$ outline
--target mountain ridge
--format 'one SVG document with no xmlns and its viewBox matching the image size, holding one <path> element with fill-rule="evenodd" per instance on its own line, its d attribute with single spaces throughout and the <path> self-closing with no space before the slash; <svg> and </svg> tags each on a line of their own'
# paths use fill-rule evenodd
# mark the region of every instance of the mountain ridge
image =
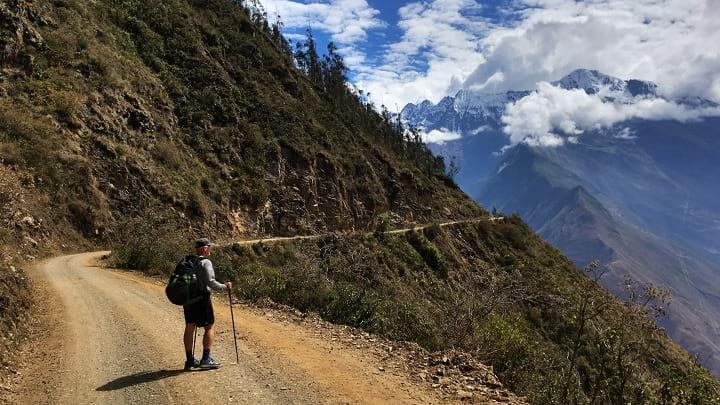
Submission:
<svg viewBox="0 0 720 405">
<path fill-rule="evenodd" d="M 472 130 L 471 126 L 456 126 L 452 123 L 483 117 L 485 125 L 491 125 L 497 129 L 501 128 L 502 124 L 501 118 L 508 103 L 513 103 L 533 92 L 529 90 L 514 90 L 497 93 L 486 93 L 481 91 L 460 89 L 454 96 L 447 96 L 437 103 L 426 100 L 417 105 L 409 102 L 399 113 L 404 120 L 427 130 L 445 128 L 451 130 Z M 549 83 L 552 85 L 567 90 L 582 90 L 589 95 L 599 95 L 604 100 L 631 103 L 644 98 L 658 98 L 674 101 L 681 105 L 697 108 L 717 108 L 718 104 L 710 100 L 689 96 L 672 99 L 662 96 L 658 91 L 658 85 L 652 82 L 635 79 L 624 80 L 590 69 L 581 68 L 573 71 L 558 80 Z M 436 119 L 427 118 L 450 116 L 454 114 L 458 117 L 440 122 Z"/>
<path fill-rule="evenodd" d="M 712 230 L 718 219 L 717 196 L 711 185 L 719 170 L 712 157 L 720 149 L 711 134 L 717 118 L 686 122 L 633 120 L 622 122 L 606 130 L 586 130 L 577 144 L 570 143 L 559 148 L 534 148 L 521 144 L 510 147 L 501 122 L 503 111 L 495 109 L 492 116 L 480 114 L 471 117 L 473 111 L 489 111 L 478 105 L 464 115 L 455 110 L 446 110 L 445 115 L 414 114 L 411 107 L 403 115 L 410 123 L 429 130 L 441 128 L 461 133 L 462 139 L 432 146 L 435 152 L 448 157 L 455 156 L 461 169 L 456 179 L 463 189 L 485 205 L 509 212 L 519 212 L 534 229 L 564 251 L 581 267 L 596 258 L 617 269 L 618 275 L 604 284 L 619 294 L 615 287 L 626 274 L 674 288 L 678 298 L 677 314 L 671 315 L 672 323 L 663 323 L 674 336 L 702 358 L 718 373 L 716 327 L 709 325 L 690 310 L 698 304 L 707 320 L 715 317 L 715 298 L 720 292 L 707 288 L 713 284 L 720 257 L 713 254 L 716 234 Z M 623 80 L 587 69 L 573 71 L 552 85 L 596 95 L 609 103 L 630 103 L 650 97 L 660 97 L 655 83 L 636 80 Z M 673 101 L 686 106 L 714 106 L 714 102 L 686 97 Z M 685 266 L 684 256 L 694 258 L 695 271 L 690 271 L 688 280 L 677 276 L 681 267 Z M 568 194 L 578 187 L 588 199 L 584 207 Z M 519 152 L 528 160 L 523 166 L 512 168 Z M 587 221 L 568 222 L 570 213 L 586 217 Z M 668 275 L 653 274 L 653 268 L 661 269 Z M 489 96 L 493 99 L 503 99 L 501 94 Z M 426 104 L 429 112 L 438 107 Z"/>
</svg>

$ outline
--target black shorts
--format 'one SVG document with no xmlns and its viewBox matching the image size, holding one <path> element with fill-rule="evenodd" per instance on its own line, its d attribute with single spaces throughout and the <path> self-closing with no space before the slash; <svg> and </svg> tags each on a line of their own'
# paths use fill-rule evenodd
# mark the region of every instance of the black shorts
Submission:
<svg viewBox="0 0 720 405">
<path fill-rule="evenodd" d="M 198 301 L 187 306 L 183 306 L 185 321 L 187 323 L 191 323 L 196 324 L 197 327 L 205 327 L 214 324 L 214 313 L 211 301 L 210 295 L 209 293 L 205 295 Z"/>
</svg>

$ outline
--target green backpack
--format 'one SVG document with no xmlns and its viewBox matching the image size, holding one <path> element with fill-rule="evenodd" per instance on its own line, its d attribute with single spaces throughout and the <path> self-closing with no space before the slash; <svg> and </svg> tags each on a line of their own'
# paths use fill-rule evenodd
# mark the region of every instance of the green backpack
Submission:
<svg viewBox="0 0 720 405">
<path fill-rule="evenodd" d="M 183 258 L 177 265 L 174 272 L 171 276 L 165 291 L 166 295 L 171 302 L 176 305 L 189 305 L 200 300 L 203 296 L 200 283 L 198 270 L 203 257 L 196 255 L 190 255 Z"/>
</svg>

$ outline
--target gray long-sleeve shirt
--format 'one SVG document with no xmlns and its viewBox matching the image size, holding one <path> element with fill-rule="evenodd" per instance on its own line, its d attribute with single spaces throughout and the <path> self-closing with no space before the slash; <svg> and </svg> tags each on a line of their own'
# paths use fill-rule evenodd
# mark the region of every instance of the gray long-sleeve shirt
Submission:
<svg viewBox="0 0 720 405">
<path fill-rule="evenodd" d="M 215 274 L 213 266 L 210 260 L 206 258 L 201 258 L 199 263 L 201 267 L 201 274 L 200 276 L 201 284 L 209 293 L 212 289 L 218 291 L 227 291 L 227 285 L 218 282 L 215 278 Z"/>
</svg>

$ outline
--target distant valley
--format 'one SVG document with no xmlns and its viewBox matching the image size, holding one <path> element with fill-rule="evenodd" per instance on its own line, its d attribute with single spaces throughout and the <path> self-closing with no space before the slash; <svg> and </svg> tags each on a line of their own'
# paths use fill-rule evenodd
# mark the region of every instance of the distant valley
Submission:
<svg viewBox="0 0 720 405">
<path fill-rule="evenodd" d="M 503 129 L 506 106 L 530 95 L 531 91 L 516 91 L 498 94 L 488 94 L 462 90 L 454 97 L 446 97 L 436 104 L 427 101 L 418 105 L 410 104 L 403 109 L 401 118 L 426 132 L 437 130 L 460 134 L 461 138 L 431 145 L 435 152 L 457 160 L 460 170 L 455 180 L 469 194 L 485 206 L 506 213 L 517 212 L 541 235 L 562 250 L 581 268 L 595 258 L 612 270 L 601 282 L 619 296 L 623 294 L 621 285 L 625 277 L 670 288 L 673 294 L 673 301 L 662 324 L 669 334 L 715 373 L 720 374 L 720 191 L 716 184 L 720 174 L 720 132 L 720 119 L 711 117 L 679 121 L 667 119 L 654 120 L 633 118 L 610 127 L 583 132 L 581 136 L 557 147 L 530 146 L 524 143 L 512 144 Z M 564 89 L 580 89 L 608 100 L 624 103 L 662 99 L 653 83 L 636 80 L 626 81 L 589 70 L 577 70 L 552 85 Z M 686 98 L 672 102 L 687 108 L 717 108 L 711 101 Z"/>
</svg>

